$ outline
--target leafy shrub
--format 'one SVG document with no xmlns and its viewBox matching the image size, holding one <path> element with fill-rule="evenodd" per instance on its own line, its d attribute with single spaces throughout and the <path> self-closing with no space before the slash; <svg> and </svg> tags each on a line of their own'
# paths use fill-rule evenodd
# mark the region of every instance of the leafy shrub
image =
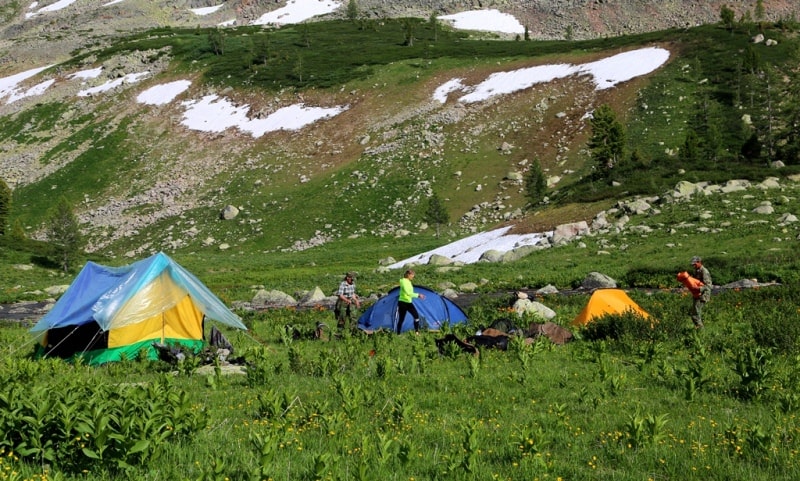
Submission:
<svg viewBox="0 0 800 481">
<path fill-rule="evenodd" d="M 661 288 L 670 287 L 675 285 L 675 273 L 673 269 L 667 269 L 648 267 L 640 267 L 629 270 L 622 279 L 624 284 L 630 287 L 636 287 Z"/>
<path fill-rule="evenodd" d="M 767 304 L 762 307 L 761 312 L 750 319 L 753 330 L 753 335 L 756 342 L 760 347 L 773 349 L 784 354 L 795 353 L 800 345 L 800 325 L 797 321 L 796 306 L 776 304 Z"/>
<path fill-rule="evenodd" d="M 584 327 L 582 331 L 582 337 L 587 340 L 619 340 L 625 338 L 631 338 L 637 340 L 653 340 L 657 332 L 654 328 L 656 324 L 631 310 L 620 314 L 607 314 L 597 317 Z"/>
</svg>

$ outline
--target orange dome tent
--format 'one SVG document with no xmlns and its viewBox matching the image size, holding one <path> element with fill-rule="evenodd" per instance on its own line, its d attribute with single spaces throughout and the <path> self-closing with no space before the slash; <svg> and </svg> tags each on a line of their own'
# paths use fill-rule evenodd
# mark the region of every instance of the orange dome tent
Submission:
<svg viewBox="0 0 800 481">
<path fill-rule="evenodd" d="M 621 289 L 598 289 L 592 295 L 584 308 L 575 318 L 570 325 L 575 326 L 584 326 L 590 322 L 595 318 L 608 314 L 622 314 L 630 310 L 646 319 L 651 316 L 639 306 Z"/>
</svg>

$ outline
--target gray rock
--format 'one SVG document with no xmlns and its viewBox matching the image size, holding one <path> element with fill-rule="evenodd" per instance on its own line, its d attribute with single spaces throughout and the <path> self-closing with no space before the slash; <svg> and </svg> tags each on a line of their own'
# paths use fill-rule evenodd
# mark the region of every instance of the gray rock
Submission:
<svg viewBox="0 0 800 481">
<path fill-rule="evenodd" d="M 237 217 L 240 212 L 238 208 L 232 205 L 226 205 L 220 213 L 220 218 L 224 220 L 231 220 Z"/>
<path fill-rule="evenodd" d="M 547 285 L 537 290 L 536 293 L 539 294 L 545 295 L 556 294 L 560 291 L 554 286 L 550 284 Z"/>
<path fill-rule="evenodd" d="M 766 202 L 763 202 L 758 206 L 752 210 L 753 213 L 765 215 L 766 214 L 770 214 L 774 213 L 774 209 L 770 202 L 768 201 L 764 201 Z"/>
<path fill-rule="evenodd" d="M 452 259 L 442 255 L 438 254 L 432 254 L 429 259 L 428 262 L 429 265 L 440 266 L 444 266 L 449 265 L 453 263 Z"/>
<path fill-rule="evenodd" d="M 397 262 L 394 258 L 390 256 L 385 258 L 378 261 L 378 264 L 382 266 L 386 266 L 394 264 Z"/>
<path fill-rule="evenodd" d="M 502 251 L 491 249 L 486 251 L 480 256 L 479 261 L 484 262 L 501 262 L 505 253 Z"/>
<path fill-rule="evenodd" d="M 553 232 L 551 243 L 554 245 L 560 245 L 569 242 L 579 236 L 586 235 L 591 231 L 586 221 L 580 221 L 578 222 L 564 224 L 557 226 Z"/>
<path fill-rule="evenodd" d="M 617 284 L 615 280 L 604 274 L 597 272 L 590 272 L 587 276 L 582 282 L 581 287 L 585 289 L 610 288 L 616 288 Z"/>
<path fill-rule="evenodd" d="M 297 301 L 291 296 L 283 292 L 276 290 L 268 290 L 262 289 L 257 292 L 251 302 L 256 307 L 282 307 L 293 306 L 297 304 Z"/>
<path fill-rule="evenodd" d="M 532 315 L 546 320 L 550 320 L 556 317 L 556 312 L 541 303 L 527 299 L 518 299 L 513 306 L 514 311 L 521 317 L 528 315 Z"/>
<path fill-rule="evenodd" d="M 327 297 L 321 289 L 320 287 L 316 286 L 314 289 L 304 294 L 300 299 L 299 304 L 305 306 L 310 306 L 322 304 L 326 302 Z"/>
<path fill-rule="evenodd" d="M 54 296 L 62 294 L 69 288 L 69 285 L 56 285 L 54 286 L 48 287 L 44 289 L 44 292 L 48 294 L 49 295 Z"/>
</svg>

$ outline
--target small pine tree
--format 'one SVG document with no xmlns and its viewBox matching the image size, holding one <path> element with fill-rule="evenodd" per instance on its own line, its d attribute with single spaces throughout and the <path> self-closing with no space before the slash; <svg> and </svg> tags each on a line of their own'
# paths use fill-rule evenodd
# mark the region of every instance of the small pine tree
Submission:
<svg viewBox="0 0 800 481">
<path fill-rule="evenodd" d="M 224 55 L 225 37 L 223 32 L 219 29 L 214 29 L 208 33 L 208 40 L 215 55 Z"/>
<path fill-rule="evenodd" d="M 624 126 L 616 119 L 616 114 L 608 104 L 602 104 L 594 112 L 591 121 L 592 132 L 588 145 L 593 160 L 603 174 L 607 176 L 612 168 L 623 158 L 626 136 Z"/>
<path fill-rule="evenodd" d="M 10 237 L 13 242 L 18 244 L 24 242 L 26 239 L 26 235 L 21 223 L 19 219 L 16 219 L 12 225 L 10 233 Z"/>
<path fill-rule="evenodd" d="M 526 197 L 532 205 L 537 205 L 544 199 L 547 187 L 547 182 L 539 160 L 535 159 L 531 165 L 529 170 L 525 178 Z"/>
<path fill-rule="evenodd" d="M 734 25 L 735 13 L 729 6 L 723 5 L 720 9 L 720 18 L 722 23 L 725 28 L 732 31 Z"/>
<path fill-rule="evenodd" d="M 349 0 L 346 11 L 347 18 L 351 21 L 355 21 L 359 15 L 359 8 L 357 0 Z"/>
<path fill-rule="evenodd" d="M 69 271 L 77 257 L 81 248 L 82 241 L 77 218 L 74 214 L 72 208 L 63 196 L 53 208 L 48 218 L 47 229 L 48 239 L 52 246 L 55 260 L 65 272 Z"/>
<path fill-rule="evenodd" d="M 757 0 L 756 4 L 754 8 L 754 16 L 756 20 L 760 23 L 764 21 L 766 11 L 762 0 Z"/>
<path fill-rule="evenodd" d="M 435 12 L 432 12 L 429 18 L 429 22 L 431 27 L 433 31 L 433 38 L 434 42 L 438 40 L 438 18 Z"/>
<path fill-rule="evenodd" d="M 440 227 L 449 222 L 449 216 L 443 201 L 439 195 L 435 191 L 428 200 L 427 207 L 425 211 L 425 221 L 436 226 L 436 237 L 438 238 L 440 234 Z"/>
<path fill-rule="evenodd" d="M 415 39 L 414 34 L 414 20 L 410 18 L 406 18 L 402 20 L 403 29 L 405 34 L 404 45 L 406 46 L 412 47 Z"/>
<path fill-rule="evenodd" d="M 744 143 L 741 148 L 740 152 L 743 158 L 752 161 L 756 162 L 760 159 L 761 155 L 762 146 L 757 133 L 753 132 L 750 136 Z"/>
<path fill-rule="evenodd" d="M 683 146 L 680 151 L 680 159 L 687 164 L 694 164 L 700 161 L 701 153 L 700 141 L 696 131 L 692 129 L 688 129 L 686 134 Z"/>
<path fill-rule="evenodd" d="M 11 212 L 12 196 L 12 192 L 4 180 L 0 178 L 0 235 L 5 235 L 8 218 Z"/>
</svg>

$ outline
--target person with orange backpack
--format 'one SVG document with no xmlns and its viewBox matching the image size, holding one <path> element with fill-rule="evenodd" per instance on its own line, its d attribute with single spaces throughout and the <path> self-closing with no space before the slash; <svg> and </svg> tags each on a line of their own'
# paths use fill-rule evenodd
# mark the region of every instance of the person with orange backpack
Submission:
<svg viewBox="0 0 800 481">
<path fill-rule="evenodd" d="M 693 297 L 693 303 L 689 313 L 696 330 L 704 327 L 701 314 L 704 306 L 710 299 L 712 283 L 712 279 L 710 273 L 707 268 L 703 266 L 702 260 L 699 256 L 695 256 L 691 259 L 691 263 L 694 268 L 694 275 L 690 275 L 685 270 L 677 275 L 677 280 L 683 284 L 691 293 Z"/>
</svg>

